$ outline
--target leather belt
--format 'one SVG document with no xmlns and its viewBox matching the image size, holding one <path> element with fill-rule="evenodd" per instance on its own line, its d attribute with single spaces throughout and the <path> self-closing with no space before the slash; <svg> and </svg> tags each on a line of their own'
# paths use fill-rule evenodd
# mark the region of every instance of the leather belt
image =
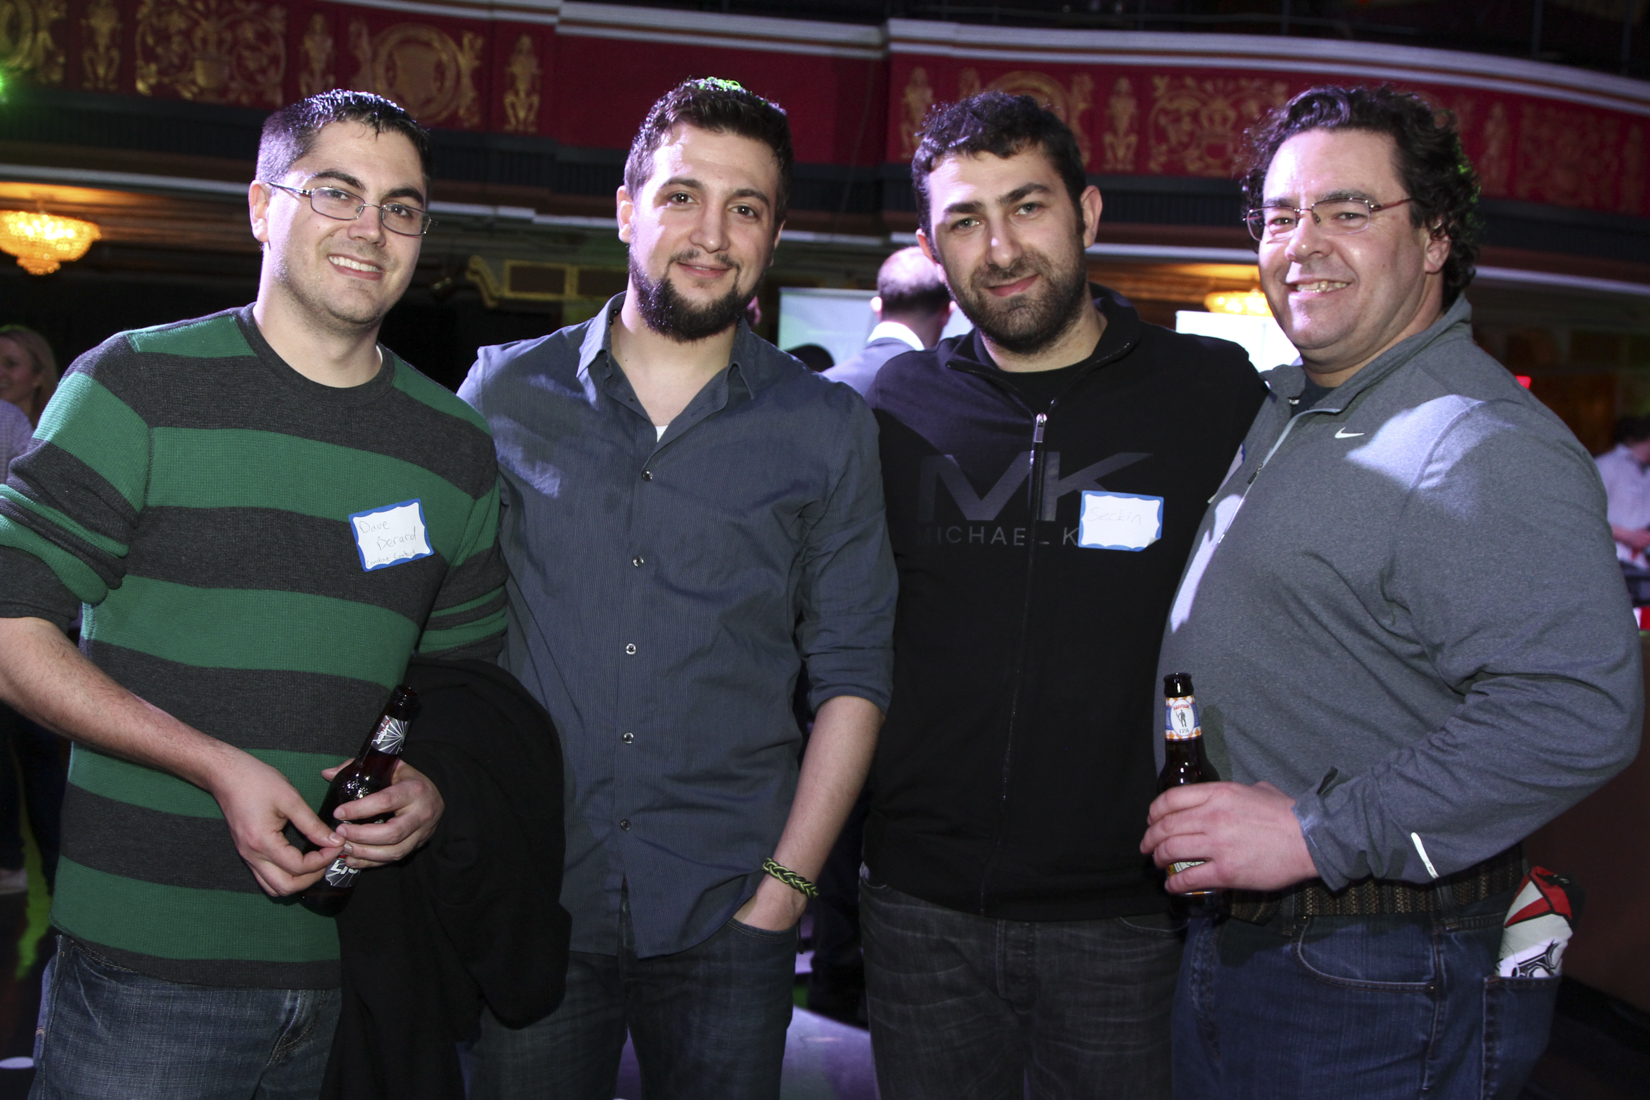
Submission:
<svg viewBox="0 0 1650 1100">
<path fill-rule="evenodd" d="M 1388 879 L 1366 879 L 1331 893 L 1321 880 L 1312 880 L 1284 892 L 1230 891 L 1228 906 L 1231 917 L 1262 925 L 1282 911 L 1289 900 L 1294 917 L 1323 916 L 1366 916 L 1432 913 L 1473 904 L 1517 887 L 1526 873 L 1521 844 L 1516 844 L 1505 851 L 1464 870 L 1423 885 Z"/>
</svg>

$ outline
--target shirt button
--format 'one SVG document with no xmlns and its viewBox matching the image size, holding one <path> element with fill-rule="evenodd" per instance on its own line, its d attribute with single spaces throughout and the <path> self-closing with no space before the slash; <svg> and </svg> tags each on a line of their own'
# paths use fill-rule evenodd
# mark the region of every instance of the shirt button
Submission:
<svg viewBox="0 0 1650 1100">
<path fill-rule="evenodd" d="M 641 476 L 644 481 L 650 481 L 654 479 L 651 470 L 644 470 Z"/>
<path fill-rule="evenodd" d="M 641 567 L 644 563 L 644 559 L 640 556 L 636 556 L 632 558 L 631 563 L 634 567 Z"/>
<path fill-rule="evenodd" d="M 637 647 L 634 643 L 630 643 L 625 646 L 625 653 L 628 655 L 635 655 L 637 651 Z"/>
<path fill-rule="evenodd" d="M 622 733 L 621 738 L 622 742 L 626 744 L 631 744 L 634 740 L 634 734 L 630 731 L 626 731 Z"/>
<path fill-rule="evenodd" d="M 618 823 L 621 830 L 629 832 L 630 828 L 630 823 L 627 819 L 623 819 Z"/>
</svg>

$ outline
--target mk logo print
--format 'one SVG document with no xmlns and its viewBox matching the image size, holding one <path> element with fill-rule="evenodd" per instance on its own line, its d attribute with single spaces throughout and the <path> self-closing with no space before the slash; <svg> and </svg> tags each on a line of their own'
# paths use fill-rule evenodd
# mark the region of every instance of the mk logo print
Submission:
<svg viewBox="0 0 1650 1100">
<path fill-rule="evenodd" d="M 918 523 L 934 523 L 938 488 L 943 484 L 967 522 L 989 522 L 997 519 L 1008 502 L 1030 479 L 1032 452 L 1026 451 L 1017 456 L 998 480 L 983 496 L 977 492 L 954 458 L 948 455 L 929 456 L 922 459 L 919 471 L 917 518 Z M 1060 452 L 1049 451 L 1045 460 L 1041 521 L 1056 520 L 1058 500 L 1064 495 L 1102 489 L 1099 479 L 1152 456 L 1145 453 L 1118 453 L 1062 478 L 1060 474 Z"/>
</svg>

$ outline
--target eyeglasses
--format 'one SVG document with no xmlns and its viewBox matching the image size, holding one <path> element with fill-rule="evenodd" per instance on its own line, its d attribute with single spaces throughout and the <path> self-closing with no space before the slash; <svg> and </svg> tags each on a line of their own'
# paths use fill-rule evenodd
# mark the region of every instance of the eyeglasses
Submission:
<svg viewBox="0 0 1650 1100">
<path fill-rule="evenodd" d="M 1305 207 L 1297 208 L 1282 203 L 1246 210 L 1245 222 L 1253 238 L 1261 242 L 1276 241 L 1291 235 L 1301 222 L 1303 215 L 1311 214 L 1316 226 L 1331 235 L 1346 235 L 1361 232 L 1369 227 L 1374 213 L 1411 202 L 1412 197 L 1381 204 L 1353 198 L 1324 199 Z"/>
<path fill-rule="evenodd" d="M 379 209 L 381 223 L 386 230 L 401 235 L 415 237 L 423 236 L 436 222 L 425 210 L 397 202 L 378 204 L 368 203 L 351 192 L 331 187 L 320 187 L 304 189 L 266 182 L 266 186 L 306 199 L 316 213 L 329 218 L 345 221 L 354 221 L 369 207 Z"/>
</svg>

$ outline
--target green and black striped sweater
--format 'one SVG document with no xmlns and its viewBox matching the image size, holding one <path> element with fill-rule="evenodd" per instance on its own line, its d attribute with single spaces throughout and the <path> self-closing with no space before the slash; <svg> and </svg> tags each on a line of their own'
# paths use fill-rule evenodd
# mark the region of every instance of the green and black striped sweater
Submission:
<svg viewBox="0 0 1650 1100">
<path fill-rule="evenodd" d="M 413 653 L 491 657 L 502 645 L 504 569 L 496 547 L 498 497 L 492 441 L 485 421 L 455 396 L 384 351 L 384 370 L 363 386 L 340 390 L 314 383 L 287 366 L 261 338 L 249 308 L 115 336 L 74 363 L 0 495 L 0 617 L 40 617 L 66 626 L 83 604 L 82 651 L 117 682 L 176 717 L 277 767 L 314 806 L 326 790 L 319 772 L 355 752 Z M 337 941 L 331 920 L 263 893 L 237 854 L 215 799 L 182 779 L 77 745 L 73 750 L 53 923 L 112 961 L 164 979 L 211 985 L 317 989 L 338 984 Z"/>
</svg>

